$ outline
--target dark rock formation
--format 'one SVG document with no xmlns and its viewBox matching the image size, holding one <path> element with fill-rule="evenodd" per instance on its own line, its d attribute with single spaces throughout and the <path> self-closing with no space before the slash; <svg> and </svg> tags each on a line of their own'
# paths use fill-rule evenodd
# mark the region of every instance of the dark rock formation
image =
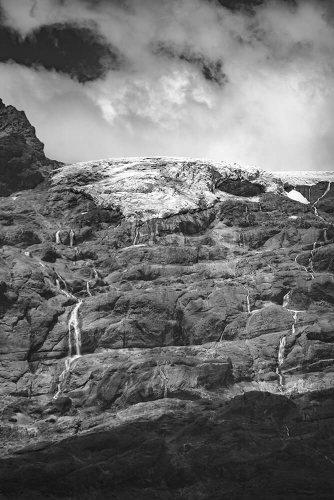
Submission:
<svg viewBox="0 0 334 500">
<path fill-rule="evenodd" d="M 0 199 L 0 358 L 1 424 L 0 489 L 3 499 L 188 499 L 308 498 L 327 499 L 332 497 L 334 457 L 334 332 L 334 217 L 328 208 L 328 184 L 312 184 L 314 205 L 291 200 L 285 182 L 256 169 L 194 160 L 158 158 L 103 161 L 65 167 L 53 176 L 53 181 Z M 33 133 L 23 138 L 34 156 L 44 152 Z M 24 165 L 29 173 L 31 166 L 28 160 Z"/>
<path fill-rule="evenodd" d="M 45 157 L 44 152 L 44 144 L 35 136 L 35 129 L 31 125 L 23 111 L 17 111 L 15 107 L 11 106 L 7 106 L 0 100 L 0 196 L 7 196 L 20 190 L 33 188 L 44 181 L 51 169 L 62 166 L 60 162 L 52 161 Z"/>
</svg>

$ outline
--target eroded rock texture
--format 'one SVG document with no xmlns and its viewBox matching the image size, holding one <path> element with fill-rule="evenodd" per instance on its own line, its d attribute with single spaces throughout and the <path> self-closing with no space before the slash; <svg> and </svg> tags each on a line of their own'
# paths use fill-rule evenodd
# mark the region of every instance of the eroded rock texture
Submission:
<svg viewBox="0 0 334 500">
<path fill-rule="evenodd" d="M 7 106 L 0 100 L 0 196 L 7 196 L 19 190 L 33 188 L 44 181 L 51 170 L 62 165 L 60 162 L 50 160 L 45 157 L 43 143 L 36 137 L 34 127 L 31 125 L 23 111 L 19 111 L 13 106 Z"/>
<path fill-rule="evenodd" d="M 331 498 L 334 485 L 334 370 L 334 216 L 330 201 L 334 193 L 328 180 L 314 183 L 311 203 L 298 203 L 286 195 L 293 188 L 307 198 L 307 189 L 257 170 L 194 160 L 148 158 L 99 162 L 67 167 L 39 188 L 0 198 L 0 268 L 1 428 L 0 491 L 4 499 L 170 499 Z"/>
</svg>

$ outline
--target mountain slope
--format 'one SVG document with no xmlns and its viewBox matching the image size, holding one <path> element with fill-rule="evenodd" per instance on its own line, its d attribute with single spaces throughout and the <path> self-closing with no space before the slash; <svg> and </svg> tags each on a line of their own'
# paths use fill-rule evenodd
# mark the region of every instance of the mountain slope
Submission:
<svg viewBox="0 0 334 500">
<path fill-rule="evenodd" d="M 53 173 L 50 183 L 0 199 L 0 325 L 1 361 L 0 384 L 2 396 L 0 489 L 5 498 L 170 499 L 272 498 L 330 498 L 333 485 L 334 441 L 333 366 L 334 276 L 334 219 L 332 207 L 334 175 L 304 177 L 276 175 L 251 167 L 186 158 L 125 158 L 94 161 L 62 167 Z M 303 203 L 294 200 L 298 193 Z"/>
</svg>

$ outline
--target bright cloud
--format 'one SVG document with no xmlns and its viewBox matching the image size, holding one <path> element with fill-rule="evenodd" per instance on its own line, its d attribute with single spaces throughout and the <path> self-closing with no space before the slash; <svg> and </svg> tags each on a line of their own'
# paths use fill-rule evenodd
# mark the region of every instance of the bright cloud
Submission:
<svg viewBox="0 0 334 500">
<path fill-rule="evenodd" d="M 136 0 L 129 2 L 104 1 L 0 0 L 7 16 L 7 22 L 24 35 L 32 29 L 44 24 L 60 22 L 94 23 L 100 32 L 124 55 L 126 62 L 121 71 L 109 71 L 104 79 L 80 84 L 61 74 L 25 68 L 12 63 L 1 64 L 0 94 L 6 104 L 10 103 L 25 111 L 37 130 L 39 138 L 45 143 L 47 156 L 68 162 L 115 156 L 166 155 L 204 157 L 256 165 L 267 170 L 332 170 L 334 154 L 333 130 L 334 126 L 334 66 L 332 59 L 334 48 L 334 31 L 324 8 L 310 1 L 301 3 L 297 9 L 272 1 L 258 9 L 254 17 L 241 12 L 232 13 L 215 3 L 202 0 Z M 212 61 L 221 60 L 228 80 L 223 87 L 205 79 L 198 64 L 181 58 L 164 56 L 155 49 L 162 46 L 176 48 L 179 55 L 184 50 Z"/>
</svg>

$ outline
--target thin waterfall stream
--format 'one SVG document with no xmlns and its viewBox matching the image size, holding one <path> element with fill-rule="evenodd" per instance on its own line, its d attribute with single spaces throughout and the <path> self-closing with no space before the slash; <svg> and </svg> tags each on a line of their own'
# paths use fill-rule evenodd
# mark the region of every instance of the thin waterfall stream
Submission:
<svg viewBox="0 0 334 500">
<path fill-rule="evenodd" d="M 281 338 L 279 342 L 278 355 L 278 363 L 276 369 L 276 373 L 279 378 L 279 384 L 282 389 L 284 388 L 283 377 L 281 370 L 281 366 L 284 362 L 285 349 L 287 341 L 287 337 L 286 335 Z M 291 334 L 295 336 L 296 330 L 296 326 L 298 319 L 298 314 L 305 311 L 295 310 L 288 308 L 291 294 L 292 290 L 288 290 L 290 291 L 283 297 L 283 307 L 291 314 L 293 319 L 293 323 L 291 329 Z"/>
<path fill-rule="evenodd" d="M 283 336 L 280 340 L 279 344 L 278 355 L 278 364 L 276 368 L 276 374 L 278 375 L 279 379 L 279 383 L 282 388 L 283 388 L 283 376 L 281 372 L 280 366 L 283 364 L 284 360 L 285 349 L 286 343 L 286 336 Z"/>
<path fill-rule="evenodd" d="M 330 190 L 331 188 L 331 182 L 328 182 L 327 188 L 326 189 L 324 193 L 314 202 L 312 206 L 314 210 L 315 215 L 323 221 L 326 222 L 326 220 L 318 214 L 318 210 L 316 206 L 320 201 L 320 200 L 324 198 Z"/>
<path fill-rule="evenodd" d="M 77 301 L 78 300 L 73 294 L 69 292 L 66 281 L 64 279 L 57 271 L 56 274 L 58 278 L 56 280 L 56 285 L 58 290 L 69 298 L 71 298 Z M 61 288 L 60 283 L 63 283 L 64 287 L 63 289 Z"/>
<path fill-rule="evenodd" d="M 77 299 L 77 303 L 72 310 L 68 322 L 68 355 L 65 360 L 65 368 L 61 373 L 58 380 L 57 391 L 53 398 L 53 399 L 57 399 L 59 395 L 62 392 L 61 387 L 63 381 L 64 381 L 73 361 L 81 356 L 81 329 L 80 331 L 78 312 L 83 302 L 81 299 Z"/>
<path fill-rule="evenodd" d="M 81 356 L 81 332 L 79 326 L 78 311 L 83 301 L 80 299 L 73 309 L 70 316 L 68 324 L 69 351 L 69 358 Z M 71 331 L 73 331 L 74 342 L 76 354 L 73 353 L 73 346 L 71 338 Z"/>
<path fill-rule="evenodd" d="M 73 230 L 71 228 L 70 233 L 70 247 L 73 247 L 74 245 L 74 240 L 75 234 Z"/>
<path fill-rule="evenodd" d="M 244 285 L 242 285 L 244 289 L 245 289 L 247 293 L 246 298 L 246 303 L 247 313 L 250 314 L 251 314 L 250 299 L 249 300 L 250 294 L 249 289 Z"/>
</svg>

